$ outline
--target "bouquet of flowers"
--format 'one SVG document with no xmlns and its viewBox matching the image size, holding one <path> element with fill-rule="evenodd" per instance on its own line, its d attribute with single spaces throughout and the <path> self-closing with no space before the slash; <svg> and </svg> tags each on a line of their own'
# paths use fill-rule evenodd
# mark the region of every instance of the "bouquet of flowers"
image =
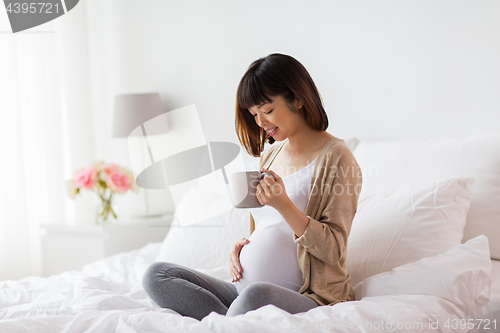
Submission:
<svg viewBox="0 0 500 333">
<path fill-rule="evenodd" d="M 100 161 L 88 167 L 77 170 L 73 179 L 67 180 L 67 185 L 68 195 L 73 199 L 79 194 L 81 189 L 91 190 L 97 194 L 101 200 L 101 205 L 98 209 L 96 216 L 97 222 L 106 222 L 111 213 L 116 220 L 117 216 L 112 207 L 112 201 L 114 193 L 122 194 L 130 190 L 136 193 L 139 191 L 139 187 L 136 185 L 133 174 L 129 169 L 113 164 Z"/>
</svg>

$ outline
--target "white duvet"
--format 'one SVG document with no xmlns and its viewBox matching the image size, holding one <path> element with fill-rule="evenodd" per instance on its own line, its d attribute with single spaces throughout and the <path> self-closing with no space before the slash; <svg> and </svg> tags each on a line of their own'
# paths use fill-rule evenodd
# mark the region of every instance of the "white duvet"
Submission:
<svg viewBox="0 0 500 333">
<path fill-rule="evenodd" d="M 443 254 L 400 267 L 392 271 L 376 275 L 356 287 L 357 301 L 340 303 L 334 306 L 321 306 L 304 313 L 292 315 L 272 305 L 268 305 L 240 316 L 226 317 L 213 312 L 201 321 L 182 316 L 172 310 L 160 308 L 148 298 L 141 286 L 143 271 L 155 260 L 161 247 L 161 243 L 150 244 L 139 250 L 119 254 L 87 265 L 80 271 L 70 271 L 46 278 L 30 277 L 17 281 L 0 281 L 0 332 L 217 332 L 437 332 L 469 332 L 466 322 L 476 323 L 482 307 L 488 302 L 491 282 L 491 266 L 486 236 L 480 236 Z"/>
</svg>

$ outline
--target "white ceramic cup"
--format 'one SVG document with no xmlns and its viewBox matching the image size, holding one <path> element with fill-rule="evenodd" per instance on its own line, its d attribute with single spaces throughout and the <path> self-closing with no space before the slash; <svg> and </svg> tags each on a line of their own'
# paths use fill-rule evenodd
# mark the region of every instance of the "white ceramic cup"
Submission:
<svg viewBox="0 0 500 333">
<path fill-rule="evenodd" d="M 257 185 L 259 184 L 261 179 L 262 179 L 266 176 L 272 176 L 270 173 L 258 171 L 247 171 L 243 172 L 236 172 L 231 175 L 229 182 L 230 187 L 233 198 L 234 206 L 237 208 L 256 208 L 264 206 L 258 201 L 256 195 Z"/>
</svg>

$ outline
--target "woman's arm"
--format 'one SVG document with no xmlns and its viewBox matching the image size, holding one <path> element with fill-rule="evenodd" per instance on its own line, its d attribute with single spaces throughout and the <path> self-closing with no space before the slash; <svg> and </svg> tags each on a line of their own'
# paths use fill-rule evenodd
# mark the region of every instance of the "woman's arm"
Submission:
<svg viewBox="0 0 500 333">
<path fill-rule="evenodd" d="M 250 235 L 252 234 L 255 229 L 255 223 L 252 215 L 250 212 Z"/>
<path fill-rule="evenodd" d="M 302 235 L 307 227 L 309 222 L 309 218 L 298 209 L 290 199 L 289 201 L 282 206 L 275 207 L 283 218 L 288 224 L 294 232 L 295 235 L 300 236 Z"/>
<path fill-rule="evenodd" d="M 315 218 L 308 215 L 309 222 L 304 232 L 300 237 L 296 234 L 293 235 L 295 242 L 305 247 L 308 252 L 317 258 L 331 265 L 337 264 L 346 253 L 347 246 L 347 242 L 353 219 L 357 210 L 357 205 L 362 181 L 361 170 L 351 152 L 343 151 L 333 155 L 332 163 L 328 169 L 335 170 L 333 180 L 330 184 L 323 183 L 323 189 L 313 189 L 312 192 L 317 191 L 321 191 L 312 200 L 311 204 L 313 213 Z"/>
<path fill-rule="evenodd" d="M 259 161 L 259 170 L 261 170 L 269 158 L 270 157 L 270 153 L 272 152 L 274 147 L 277 147 L 275 146 L 274 146 L 269 149 L 265 151 L 261 152 L 261 153 Z M 255 222 L 251 213 L 250 214 L 250 235 L 254 232 L 255 228 Z"/>
</svg>

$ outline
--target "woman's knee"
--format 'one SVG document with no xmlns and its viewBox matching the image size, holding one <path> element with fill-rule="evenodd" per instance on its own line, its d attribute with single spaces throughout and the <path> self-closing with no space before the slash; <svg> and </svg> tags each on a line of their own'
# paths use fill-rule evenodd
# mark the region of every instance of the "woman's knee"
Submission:
<svg viewBox="0 0 500 333">
<path fill-rule="evenodd" d="M 171 268 L 177 267 L 174 263 L 164 262 L 155 262 L 148 267 L 145 272 L 143 276 L 142 281 L 143 288 L 147 291 L 161 278 L 165 278 L 168 274 Z"/>
<path fill-rule="evenodd" d="M 271 295 L 275 286 L 274 284 L 266 282 L 254 282 L 247 286 L 242 291 L 238 296 L 233 302 L 227 312 L 226 316 L 234 316 L 245 313 L 249 311 L 254 310 L 266 305 L 270 304 Z"/>
<path fill-rule="evenodd" d="M 245 287 L 240 295 L 241 296 L 242 294 L 245 298 L 249 299 L 253 299 L 262 300 L 264 299 L 271 294 L 276 286 L 275 284 L 267 282 L 254 282 Z"/>
</svg>

